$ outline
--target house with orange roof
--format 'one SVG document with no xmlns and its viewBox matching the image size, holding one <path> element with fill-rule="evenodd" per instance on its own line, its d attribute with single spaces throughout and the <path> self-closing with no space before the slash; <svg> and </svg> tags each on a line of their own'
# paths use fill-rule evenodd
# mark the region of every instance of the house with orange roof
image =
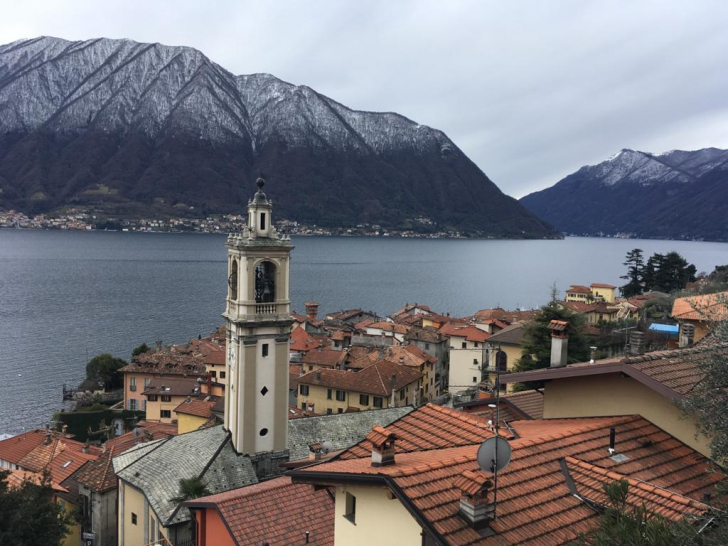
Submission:
<svg viewBox="0 0 728 546">
<path fill-rule="evenodd" d="M 311 544 L 317 546 L 334 546 L 334 504 L 332 491 L 326 488 L 318 489 L 310 485 L 293 484 L 290 477 L 284 476 L 257 484 L 185 502 L 194 519 L 196 532 L 195 546 L 218 546 Z"/>
<path fill-rule="evenodd" d="M 717 323 L 728 319 L 728 291 L 717 293 L 692 296 L 677 298 L 674 302 L 671 314 L 673 318 L 679 322 L 679 343 L 682 348 L 698 342 L 709 334 Z"/>
<path fill-rule="evenodd" d="M 448 388 L 450 393 L 456 393 L 475 388 L 483 379 L 483 366 L 487 359 L 485 342 L 490 337 L 488 333 L 474 326 L 464 326 L 453 324 L 448 324 L 439 329 L 440 333 L 449 339 L 448 354 L 449 352 Z"/>
<path fill-rule="evenodd" d="M 460 436 L 458 440 L 440 430 L 420 445 L 409 444 L 408 439 L 421 437 L 418 412 L 433 411 L 426 405 L 387 427 L 377 427 L 357 446 L 330 460 L 288 472 L 293 483 L 330 489 L 334 495 L 334 544 L 359 545 L 371 544 L 372 536 L 382 545 L 443 545 L 571 544 L 582 534 L 597 528 L 607 501 L 602 486 L 624 478 L 629 484 L 628 504 L 645 507 L 673 521 L 688 518 L 700 531 L 711 521 L 711 508 L 704 502 L 726 478 L 722 471 L 715 472 L 710 461 L 640 416 L 513 421 L 510 462 L 498 473 L 497 483 L 491 470 L 480 468 L 476 456 L 485 435 Z M 452 424 L 458 417 L 442 414 L 439 421 Z"/>
<path fill-rule="evenodd" d="M 188 398 L 196 398 L 200 395 L 202 382 L 201 378 L 189 377 L 173 377 L 155 378 L 150 381 L 142 393 L 146 400 L 146 420 L 151 422 L 176 423 L 178 418 L 174 410 Z"/>
<path fill-rule="evenodd" d="M 423 378 L 423 374 L 416 369 L 385 360 L 381 360 L 357 372 L 323 368 L 300 376 L 297 380 L 299 390 L 298 394 L 299 406 L 304 409 L 321 414 L 332 414 L 409 405 L 419 402 Z"/>
<path fill-rule="evenodd" d="M 218 418 L 221 420 L 224 412 L 224 397 L 210 395 L 200 394 L 196 397 L 188 397 L 176 406 L 172 412 L 177 417 L 177 423 L 178 433 L 181 434 L 199 429 L 204 426 L 211 423 L 215 423 Z"/>
<path fill-rule="evenodd" d="M 340 350 L 330 349 L 319 347 L 315 350 L 308 351 L 301 359 L 301 365 L 304 371 L 309 372 L 324 368 L 327 369 L 341 369 L 344 362 L 348 354 Z"/>
<path fill-rule="evenodd" d="M 395 342 L 400 344 L 404 341 L 404 337 L 411 327 L 404 324 L 385 321 L 380 321 L 369 324 L 366 328 L 366 335 L 370 336 L 379 337 L 392 338 Z"/>
<path fill-rule="evenodd" d="M 631 414 L 640 415 L 701 454 L 710 457 L 709 438 L 697 433 L 696 424 L 692 418 L 686 417 L 676 403 L 686 398 L 703 377 L 699 362 L 706 358 L 728 358 L 728 344 L 705 345 L 697 347 L 632 355 L 593 362 L 586 362 L 500 376 L 502 382 L 521 383 L 538 382 L 543 384 L 543 414 L 545 418 L 616 416 Z"/>
</svg>

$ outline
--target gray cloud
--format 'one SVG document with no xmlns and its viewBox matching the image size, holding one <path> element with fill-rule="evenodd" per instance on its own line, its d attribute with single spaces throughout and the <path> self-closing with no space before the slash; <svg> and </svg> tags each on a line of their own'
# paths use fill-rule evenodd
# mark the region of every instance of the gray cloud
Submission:
<svg viewBox="0 0 728 546">
<path fill-rule="evenodd" d="M 624 147 L 660 152 L 672 148 L 728 147 L 728 32 L 728 4 L 718 0 L 588 2 L 563 0 L 535 1 L 391 1 L 343 2 L 335 0 L 301 1 L 91 1 L 61 2 L 27 0 L 2 7 L 0 43 L 44 34 L 79 40 L 102 36 L 195 47 L 235 74 L 267 72 L 292 83 L 305 84 L 357 110 L 396 111 L 421 123 L 442 129 L 507 193 L 517 197 L 552 184 L 585 164 L 598 162 Z"/>
</svg>

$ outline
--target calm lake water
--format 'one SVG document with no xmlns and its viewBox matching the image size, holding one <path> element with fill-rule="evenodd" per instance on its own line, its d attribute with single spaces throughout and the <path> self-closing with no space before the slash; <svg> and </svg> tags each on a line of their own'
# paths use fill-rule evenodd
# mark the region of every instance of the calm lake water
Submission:
<svg viewBox="0 0 728 546">
<path fill-rule="evenodd" d="M 83 379 L 86 360 L 100 352 L 110 352 L 127 360 L 133 348 L 143 342 L 180 343 L 219 327 L 226 289 L 226 253 L 223 235 L 5 230 L 0 233 L 0 433 L 17 433 L 28 427 L 42 426 L 61 405 L 61 384 L 76 384 Z M 574 238 L 558 241 L 512 241 L 345 238 L 311 238 L 295 237 L 291 276 L 293 308 L 302 312 L 304 300 L 319 301 L 322 312 L 358 307 L 388 314 L 408 302 L 426 303 L 438 311 L 462 316 L 486 307 L 533 308 L 547 301 L 552 283 L 562 290 L 571 284 L 608 283 L 619 285 L 626 251 L 638 247 L 648 254 L 676 250 L 703 271 L 711 271 L 715 265 L 728 263 L 728 244 L 716 243 Z"/>
</svg>

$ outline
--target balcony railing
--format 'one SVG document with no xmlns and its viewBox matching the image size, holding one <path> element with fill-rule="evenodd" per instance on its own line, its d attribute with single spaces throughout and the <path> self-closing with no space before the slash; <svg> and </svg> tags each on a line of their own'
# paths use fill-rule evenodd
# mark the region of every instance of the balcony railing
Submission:
<svg viewBox="0 0 728 546">
<path fill-rule="evenodd" d="M 277 314 L 277 303 L 263 303 L 261 304 L 256 304 L 255 311 L 256 315 L 273 315 Z"/>
</svg>

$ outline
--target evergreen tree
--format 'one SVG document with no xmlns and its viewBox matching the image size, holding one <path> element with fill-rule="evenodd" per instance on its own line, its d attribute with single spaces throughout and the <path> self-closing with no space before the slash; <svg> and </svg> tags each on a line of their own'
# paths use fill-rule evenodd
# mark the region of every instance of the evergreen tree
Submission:
<svg viewBox="0 0 728 546">
<path fill-rule="evenodd" d="M 673 521 L 647 510 L 644 504 L 632 506 L 627 503 L 629 484 L 627 480 L 623 479 L 604 485 L 604 490 L 609 501 L 602 514 L 599 527 L 594 531 L 581 536 L 578 543 L 582 545 L 595 546 L 681 546 L 711 544 L 720 544 L 716 542 L 710 542 L 693 527 L 687 519 Z"/>
<path fill-rule="evenodd" d="M 107 390 L 114 390 L 123 387 L 123 375 L 117 370 L 129 364 L 122 359 L 114 357 L 108 353 L 103 353 L 92 358 L 86 365 L 86 377 L 90 380 L 94 380 L 103 381 Z"/>
<path fill-rule="evenodd" d="M 149 346 L 145 343 L 142 343 L 142 344 L 133 349 L 132 356 L 132 357 L 137 356 L 141 354 L 149 352 L 150 350 Z"/>
<path fill-rule="evenodd" d="M 0 531 L 0 544 L 18 546 L 60 546 L 64 538 L 68 533 L 68 525 L 73 522 L 71 514 L 63 510 L 61 506 L 55 502 L 49 473 L 45 473 L 39 483 L 34 483 L 26 479 L 19 487 L 10 488 L 7 481 L 8 471 L 0 471 Z"/>
<path fill-rule="evenodd" d="M 627 253 L 626 260 L 623 264 L 628 267 L 628 271 L 626 275 L 619 277 L 628 280 L 627 284 L 620 288 L 623 297 L 627 298 L 642 294 L 644 290 L 644 266 L 643 251 L 637 248 Z"/>
<path fill-rule="evenodd" d="M 551 349 L 551 331 L 548 326 L 552 319 L 569 322 L 568 363 L 580 362 L 588 360 L 590 356 L 589 343 L 584 333 L 585 323 L 583 316 L 577 314 L 566 308 L 561 307 L 555 300 L 542 307 L 535 319 L 526 325 L 522 346 L 522 357 L 514 364 L 514 371 L 519 372 L 550 367 Z M 515 389 L 522 390 L 524 386 L 516 384 Z"/>
</svg>

